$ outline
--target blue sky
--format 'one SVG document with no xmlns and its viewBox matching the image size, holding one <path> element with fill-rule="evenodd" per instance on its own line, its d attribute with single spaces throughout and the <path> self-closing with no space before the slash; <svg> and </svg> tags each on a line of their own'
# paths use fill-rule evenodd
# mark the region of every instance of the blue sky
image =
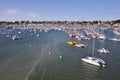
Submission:
<svg viewBox="0 0 120 80">
<path fill-rule="evenodd" d="M 71 21 L 81 21 L 82 19 L 86 21 L 91 21 L 95 20 L 108 21 L 120 19 L 120 0 L 0 0 L 0 21 L 14 21 L 19 20 L 19 21 L 23 20 L 38 21 L 46 21 L 44 20 L 51 21 L 66 21 L 64 20 Z"/>
</svg>

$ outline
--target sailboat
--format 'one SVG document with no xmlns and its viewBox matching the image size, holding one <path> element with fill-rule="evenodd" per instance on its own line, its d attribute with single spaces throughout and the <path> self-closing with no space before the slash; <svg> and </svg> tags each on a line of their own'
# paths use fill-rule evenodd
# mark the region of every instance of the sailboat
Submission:
<svg viewBox="0 0 120 80">
<path fill-rule="evenodd" d="M 105 67 L 105 61 L 102 60 L 102 59 L 95 57 L 94 56 L 94 49 L 95 43 L 95 39 L 93 39 L 93 45 L 92 56 L 88 56 L 84 58 L 80 59 L 83 61 L 90 64 L 102 67 Z"/>
</svg>

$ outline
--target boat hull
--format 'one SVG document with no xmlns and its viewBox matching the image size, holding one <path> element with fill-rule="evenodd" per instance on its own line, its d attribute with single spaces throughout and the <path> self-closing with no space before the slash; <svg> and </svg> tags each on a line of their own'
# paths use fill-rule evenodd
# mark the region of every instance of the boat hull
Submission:
<svg viewBox="0 0 120 80">
<path fill-rule="evenodd" d="M 105 67 L 105 65 L 103 64 L 98 63 L 96 60 L 86 59 L 88 58 L 82 58 L 81 60 L 87 63 L 97 66 L 101 67 Z"/>
</svg>

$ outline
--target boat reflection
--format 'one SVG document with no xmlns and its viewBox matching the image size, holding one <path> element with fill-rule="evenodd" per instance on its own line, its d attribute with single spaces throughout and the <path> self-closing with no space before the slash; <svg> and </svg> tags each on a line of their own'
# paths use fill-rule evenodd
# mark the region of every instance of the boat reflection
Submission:
<svg viewBox="0 0 120 80">
<path fill-rule="evenodd" d="M 100 67 L 90 64 L 86 63 L 87 62 L 82 62 L 82 66 L 85 72 L 91 73 L 91 70 L 93 72 L 97 72 L 98 71 Z"/>
</svg>

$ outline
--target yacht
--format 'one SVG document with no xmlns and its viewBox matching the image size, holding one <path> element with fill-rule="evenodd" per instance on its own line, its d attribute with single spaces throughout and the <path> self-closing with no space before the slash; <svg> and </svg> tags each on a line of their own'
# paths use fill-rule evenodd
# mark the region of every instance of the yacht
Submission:
<svg viewBox="0 0 120 80">
<path fill-rule="evenodd" d="M 91 64 L 102 67 L 105 67 L 105 63 L 102 59 L 95 57 L 91 57 L 89 56 L 85 58 L 80 59 L 83 61 L 87 63 Z"/>
<path fill-rule="evenodd" d="M 21 38 L 16 35 L 15 35 L 11 37 L 13 38 L 11 39 L 15 40 L 19 40 Z"/>
<path fill-rule="evenodd" d="M 115 38 L 111 38 L 108 40 L 116 41 L 120 41 L 120 39 Z"/>
<path fill-rule="evenodd" d="M 99 38 L 97 39 L 106 40 L 106 36 L 102 34 L 101 34 L 97 37 Z"/>
<path fill-rule="evenodd" d="M 80 48 L 85 48 L 87 46 L 83 44 L 76 44 L 73 46 Z"/>
<path fill-rule="evenodd" d="M 96 51 L 98 51 L 98 52 L 107 54 L 111 52 L 107 50 L 108 49 L 102 48 Z"/>
<path fill-rule="evenodd" d="M 119 32 L 115 30 L 113 30 L 113 33 L 117 34 L 115 35 L 120 35 L 120 32 Z"/>
<path fill-rule="evenodd" d="M 95 39 L 93 41 L 93 45 L 92 56 L 88 56 L 84 58 L 80 59 L 85 62 L 96 66 L 105 67 L 105 61 L 102 60 L 102 59 L 95 57 L 94 56 L 94 51 Z"/>
</svg>

